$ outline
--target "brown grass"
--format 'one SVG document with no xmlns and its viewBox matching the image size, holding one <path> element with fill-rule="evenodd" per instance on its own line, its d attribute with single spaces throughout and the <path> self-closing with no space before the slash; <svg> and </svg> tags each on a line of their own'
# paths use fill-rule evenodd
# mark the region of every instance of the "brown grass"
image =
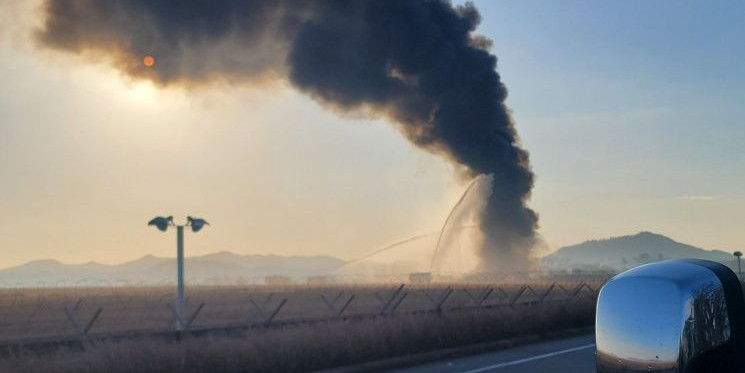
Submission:
<svg viewBox="0 0 745 373">
<path fill-rule="evenodd" d="M 570 302 L 557 302 L 509 307 L 474 309 L 437 314 L 401 315 L 370 319 L 363 321 L 348 321 L 278 328 L 248 330 L 238 337 L 219 336 L 187 338 L 178 342 L 145 340 L 96 343 L 87 347 L 85 351 L 61 350 L 46 355 L 26 351 L 0 359 L 0 372 L 59 373 L 154 373 L 158 372 L 179 373 L 212 372 L 217 373 L 270 372 L 300 372 L 324 369 L 384 358 L 534 334 L 542 334 L 565 329 L 591 326 L 594 321 L 594 302 L 592 298 L 578 298 Z"/>
<path fill-rule="evenodd" d="M 116 288 L 8 289 L 0 290 L 0 345 L 26 340 L 63 338 L 74 335 L 76 331 L 67 319 L 64 309 L 72 310 L 79 323 L 85 325 L 100 307 L 103 311 L 89 332 L 95 336 L 131 332 L 159 332 L 173 330 L 174 321 L 166 303 L 175 304 L 173 287 Z M 389 299 L 397 285 L 386 285 L 348 285 L 269 287 L 265 286 L 192 286 L 187 289 L 187 314 L 193 313 L 202 302 L 206 304 L 193 324 L 193 328 L 210 328 L 263 323 L 264 319 L 252 304 L 251 300 L 266 307 L 264 314 L 271 313 L 284 298 L 288 300 L 275 319 L 279 323 L 300 320 L 329 318 L 334 315 L 322 300 L 321 295 L 332 301 L 342 292 L 334 306 L 338 311 L 353 293 L 355 298 L 344 312 L 345 316 L 378 314 L 383 306 L 378 298 Z M 428 297 L 436 299 L 451 285 L 455 290 L 443 305 L 444 310 L 476 306 L 466 291 L 478 295 L 489 285 L 443 284 L 409 285 L 403 290 L 408 294 L 395 310 L 400 314 L 430 309 L 434 306 Z M 522 286 L 518 284 L 499 284 L 504 293 L 495 290 L 482 305 L 506 305 Z M 556 287 L 545 300 L 549 302 L 575 299 L 570 295 Z M 535 293 L 523 292 L 518 302 L 530 302 L 539 300 Z M 551 284 L 533 282 L 532 287 L 539 294 L 546 290 Z M 592 297 L 592 293 L 585 289 L 578 297 Z M 573 289 L 578 283 L 563 283 L 564 288 Z M 598 284 L 593 284 L 594 289 L 598 289 Z"/>
</svg>

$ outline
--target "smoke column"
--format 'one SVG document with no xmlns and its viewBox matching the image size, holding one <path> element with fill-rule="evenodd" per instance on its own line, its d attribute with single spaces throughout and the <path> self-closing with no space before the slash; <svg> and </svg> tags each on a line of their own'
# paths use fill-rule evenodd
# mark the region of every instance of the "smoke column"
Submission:
<svg viewBox="0 0 745 373">
<path fill-rule="evenodd" d="M 455 7 L 444 0 L 133 0 L 45 0 L 44 27 L 37 32 L 37 41 L 44 46 L 79 54 L 94 60 L 105 59 L 129 76 L 153 80 L 156 84 L 193 86 L 214 82 L 261 84 L 274 81 L 285 81 L 327 107 L 343 113 L 360 112 L 387 118 L 415 145 L 449 159 L 461 169 L 464 177 L 471 178 L 481 174 L 493 174 L 493 188 L 479 223 L 484 239 L 480 254 L 482 271 L 506 271 L 525 270 L 529 265 L 529 251 L 536 241 L 537 215 L 526 206 L 534 181 L 526 151 L 521 148 L 510 114 L 504 103 L 507 93 L 496 70 L 497 58 L 488 51 L 492 41 L 472 33 L 481 20 L 478 11 L 470 4 Z M 154 56 L 155 64 L 150 68 L 143 63 L 144 56 Z"/>
</svg>

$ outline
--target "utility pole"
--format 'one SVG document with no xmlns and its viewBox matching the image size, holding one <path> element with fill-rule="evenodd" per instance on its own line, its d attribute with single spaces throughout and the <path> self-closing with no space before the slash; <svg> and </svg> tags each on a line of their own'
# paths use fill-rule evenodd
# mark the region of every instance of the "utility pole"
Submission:
<svg viewBox="0 0 745 373">
<path fill-rule="evenodd" d="M 185 295 L 184 272 L 184 227 L 189 226 L 193 232 L 197 232 L 205 226 L 210 224 L 203 219 L 187 216 L 187 223 L 182 225 L 177 225 L 173 223 L 173 216 L 167 217 L 157 217 L 151 220 L 148 224 L 154 226 L 164 233 L 170 227 L 176 227 L 177 233 L 177 282 L 176 331 L 184 331 L 185 309 Z"/>
<path fill-rule="evenodd" d="M 184 226 L 180 224 L 177 228 L 177 305 L 177 312 L 179 320 L 176 323 L 176 329 L 179 331 L 183 331 L 183 327 L 182 323 L 185 318 L 185 314 L 184 310 L 185 306 L 184 283 Z"/>
</svg>

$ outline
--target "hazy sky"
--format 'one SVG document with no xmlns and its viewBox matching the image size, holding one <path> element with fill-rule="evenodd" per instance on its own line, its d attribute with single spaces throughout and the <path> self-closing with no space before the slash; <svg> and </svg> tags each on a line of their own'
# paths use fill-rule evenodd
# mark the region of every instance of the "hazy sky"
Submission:
<svg viewBox="0 0 745 373">
<path fill-rule="evenodd" d="M 350 259 L 397 240 L 438 229 L 465 186 L 444 160 L 412 147 L 389 123 L 363 118 L 341 118 L 280 83 L 271 88 L 212 86 L 190 91 L 154 88 L 150 83 L 131 81 L 104 63 L 37 48 L 29 35 L 39 22 L 38 1 L 1 0 L 0 13 L 0 268 L 46 257 L 68 262 L 121 262 L 149 254 L 173 256 L 175 234 L 163 234 L 144 225 L 154 215 L 172 214 L 180 221 L 189 213 L 206 218 L 213 226 L 186 239 L 189 255 L 225 250 L 241 253 L 328 254 Z M 493 52 L 499 57 L 499 70 L 511 93 L 508 100 L 525 147 L 530 151 L 537 181 L 531 206 L 540 214 L 540 232 L 551 249 L 585 240 L 652 230 L 704 248 L 741 249 L 741 233 L 745 215 L 745 3 L 677 1 L 523 1 L 475 1 L 484 18 L 479 32 L 494 40 Z"/>
</svg>

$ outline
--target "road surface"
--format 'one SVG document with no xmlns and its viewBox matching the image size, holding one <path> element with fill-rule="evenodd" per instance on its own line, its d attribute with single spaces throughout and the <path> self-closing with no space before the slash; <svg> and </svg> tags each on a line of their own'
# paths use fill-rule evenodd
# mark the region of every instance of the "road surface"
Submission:
<svg viewBox="0 0 745 373">
<path fill-rule="evenodd" d="M 500 351 L 441 361 L 394 371 L 389 371 L 388 373 L 525 373 L 595 373 L 595 355 L 594 334 L 528 345 Z"/>
</svg>

